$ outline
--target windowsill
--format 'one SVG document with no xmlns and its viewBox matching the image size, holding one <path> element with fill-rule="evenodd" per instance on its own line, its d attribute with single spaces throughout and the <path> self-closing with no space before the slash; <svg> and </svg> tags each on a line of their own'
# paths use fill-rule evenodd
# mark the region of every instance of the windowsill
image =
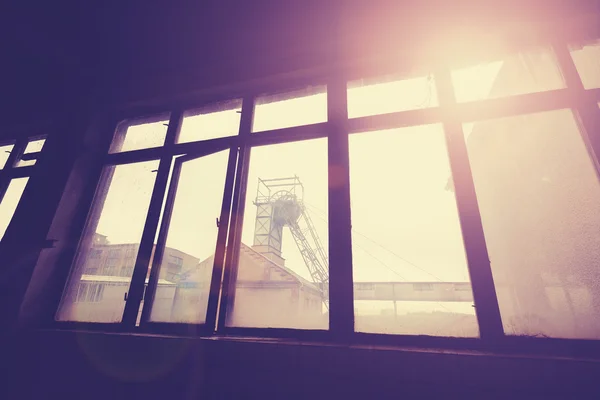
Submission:
<svg viewBox="0 0 600 400">
<path fill-rule="evenodd" d="M 596 341 L 586 341 L 562 339 L 551 339 L 527 337 L 508 337 L 508 343 L 503 345 L 487 346 L 480 339 L 474 338 L 450 338 L 423 336 L 410 336 L 367 334 L 358 334 L 354 340 L 336 341 L 311 338 L 304 339 L 287 337 L 267 336 L 257 336 L 249 334 L 241 334 L 183 335 L 168 333 L 136 332 L 111 332 L 88 329 L 41 328 L 35 331 L 39 333 L 65 333 L 150 338 L 188 341 L 237 343 L 310 347 L 320 347 L 338 349 L 346 349 L 350 351 L 369 351 L 411 353 L 502 358 L 508 359 L 555 360 L 600 363 L 600 353 Z M 407 343 L 411 340 L 415 342 L 420 340 L 424 345 L 399 343 L 405 338 Z M 398 344 L 390 344 L 394 339 L 398 339 Z M 307 331 L 297 331 L 301 334 Z"/>
</svg>

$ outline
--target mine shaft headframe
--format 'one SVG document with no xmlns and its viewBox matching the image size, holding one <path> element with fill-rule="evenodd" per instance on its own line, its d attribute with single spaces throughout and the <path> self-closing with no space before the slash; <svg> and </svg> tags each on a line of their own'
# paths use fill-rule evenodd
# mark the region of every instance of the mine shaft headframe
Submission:
<svg viewBox="0 0 600 400">
<path fill-rule="evenodd" d="M 276 199 L 284 194 L 293 195 L 297 202 L 301 203 L 304 196 L 304 186 L 296 175 L 292 177 L 265 179 L 258 178 L 258 182 L 257 195 L 255 201 L 255 205 L 269 203 L 276 200 Z"/>
</svg>

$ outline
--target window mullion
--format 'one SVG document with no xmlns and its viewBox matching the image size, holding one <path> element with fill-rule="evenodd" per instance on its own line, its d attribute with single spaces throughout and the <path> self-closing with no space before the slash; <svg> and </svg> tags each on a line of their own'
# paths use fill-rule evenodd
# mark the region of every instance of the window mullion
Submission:
<svg viewBox="0 0 600 400">
<path fill-rule="evenodd" d="M 244 213 L 250 154 L 250 149 L 247 144 L 252 128 L 254 116 L 254 106 L 255 100 L 253 96 L 249 96 L 243 99 L 241 121 L 240 119 L 239 135 L 242 142 L 238 152 L 237 163 L 232 191 L 231 217 L 229 221 L 220 221 L 224 223 L 229 223 L 229 229 L 225 254 L 225 260 L 220 304 L 218 308 L 217 325 L 217 331 L 223 331 L 226 327 L 229 314 L 234 306 L 240 246 Z M 211 281 L 211 292 L 215 289 Z M 215 307 L 213 298 L 212 309 Z M 234 161 L 230 160 L 230 164 Z"/>
<path fill-rule="evenodd" d="M 154 244 L 154 240 L 159 221 L 173 157 L 170 151 L 176 139 L 182 124 L 183 113 L 180 109 L 172 113 L 170 119 L 165 141 L 164 151 L 161 157 L 154 186 L 143 232 L 128 293 L 122 320 L 122 325 L 124 329 L 133 328 L 136 323 L 140 305 L 144 291 L 145 281 Z"/>
<path fill-rule="evenodd" d="M 343 338 L 354 333 L 353 275 L 352 262 L 351 217 L 350 202 L 349 161 L 347 95 L 347 87 L 346 80 L 340 75 L 335 75 L 328 84 L 328 168 L 329 194 L 328 199 L 329 231 L 329 299 L 330 303 L 329 318 L 330 329 L 334 336 Z"/>
<path fill-rule="evenodd" d="M 445 110 L 443 123 L 456 198 L 457 205 L 474 300 L 481 338 L 485 340 L 493 340 L 504 336 L 501 317 L 488 253 L 473 179 L 468 157 L 466 145 L 460 120 L 456 118 L 456 102 L 450 72 L 446 69 L 436 71 L 435 79 L 437 86 L 440 107 Z"/>
</svg>

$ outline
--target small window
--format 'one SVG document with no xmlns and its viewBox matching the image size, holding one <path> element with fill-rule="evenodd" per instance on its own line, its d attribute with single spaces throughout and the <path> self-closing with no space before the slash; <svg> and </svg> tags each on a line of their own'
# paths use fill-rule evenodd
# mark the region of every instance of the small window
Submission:
<svg viewBox="0 0 600 400">
<path fill-rule="evenodd" d="M 600 39 L 593 42 L 580 45 L 574 45 L 570 47 L 570 52 L 585 89 L 600 88 Z"/>
<path fill-rule="evenodd" d="M 301 90 L 273 95 L 267 95 L 257 98 L 254 109 L 254 115 L 252 132 L 257 132 L 313 124 L 327 121 L 327 95 L 326 86 L 319 86 L 315 87 L 309 87 Z"/>
<path fill-rule="evenodd" d="M 22 159 L 17 162 L 16 166 L 19 167 L 31 166 L 36 164 L 36 159 L 28 160 L 26 156 L 30 154 L 37 153 L 41 151 L 45 143 L 46 138 L 42 138 L 38 139 L 34 139 L 29 141 L 23 154 Z"/>
<path fill-rule="evenodd" d="M 167 130 L 169 122 L 169 115 L 165 114 L 147 118 L 132 120 L 126 120 L 120 123 L 117 127 L 113 141 L 109 153 L 115 153 L 150 148 L 162 146 L 165 142 Z"/>
<path fill-rule="evenodd" d="M 12 150 L 14 146 L 14 144 L 6 144 L 8 145 L 4 145 L 0 146 L 0 170 L 4 168 Z"/>
<path fill-rule="evenodd" d="M 433 76 L 427 75 L 409 79 L 400 79 L 394 76 L 389 76 L 372 79 L 365 79 L 354 81 L 348 83 L 348 117 L 353 118 L 397 112 L 433 107 L 438 105 L 437 93 Z"/>
<path fill-rule="evenodd" d="M 3 197 L 1 197 L 0 204 L 0 240 L 1 240 L 12 218 L 27 184 L 29 178 L 25 177 L 25 178 L 12 179 Z"/>
<path fill-rule="evenodd" d="M 221 103 L 197 109 L 189 110 L 185 112 L 177 143 L 183 143 L 224 137 L 238 134 L 240 121 L 242 101 L 240 99 L 227 102 Z"/>
<path fill-rule="evenodd" d="M 456 69 L 451 72 L 457 102 L 465 102 L 497 98 L 558 89 L 566 87 L 553 52 L 547 49 L 541 49 L 534 51 L 513 54 L 502 59 Z"/>
<path fill-rule="evenodd" d="M 413 289 L 416 291 L 433 291 L 434 289 L 432 284 L 430 283 L 414 283 L 413 285 Z"/>
</svg>

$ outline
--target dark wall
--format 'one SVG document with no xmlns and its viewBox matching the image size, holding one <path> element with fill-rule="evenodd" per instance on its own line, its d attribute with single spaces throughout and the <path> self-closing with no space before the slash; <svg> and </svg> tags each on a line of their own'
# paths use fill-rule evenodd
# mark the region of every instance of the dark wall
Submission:
<svg viewBox="0 0 600 400">
<path fill-rule="evenodd" d="M 377 55 L 398 58 L 405 69 L 419 63 L 418 58 L 454 57 L 463 53 L 479 54 L 492 48 L 536 43 L 544 34 L 571 35 L 583 25 L 568 22 L 572 16 L 590 15 L 590 11 L 600 10 L 596 2 L 578 2 L 574 4 L 551 0 L 509 1 L 473 0 L 439 1 L 356 1 L 326 2 L 311 0 L 299 2 L 228 2 L 214 1 L 176 2 L 163 0 L 154 2 L 109 0 L 94 2 L 68 1 L 48 2 L 39 0 L 3 6 L 0 24 L 2 62 L 0 66 L 0 113 L 4 126 L 43 117 L 50 118 L 76 104 L 86 104 L 92 108 L 167 96 L 278 73 L 312 67 L 334 61 L 346 61 Z"/>
</svg>

